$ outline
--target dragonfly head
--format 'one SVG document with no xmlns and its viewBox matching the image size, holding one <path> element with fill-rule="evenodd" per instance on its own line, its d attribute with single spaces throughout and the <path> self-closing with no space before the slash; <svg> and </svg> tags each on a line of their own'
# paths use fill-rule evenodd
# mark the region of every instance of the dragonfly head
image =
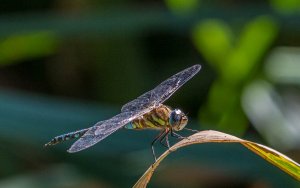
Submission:
<svg viewBox="0 0 300 188">
<path fill-rule="evenodd" d="M 175 131 L 179 131 L 183 129 L 186 125 L 188 121 L 188 119 L 186 115 L 179 109 L 173 109 L 175 110 L 171 111 L 169 121 L 170 124 Z"/>
</svg>

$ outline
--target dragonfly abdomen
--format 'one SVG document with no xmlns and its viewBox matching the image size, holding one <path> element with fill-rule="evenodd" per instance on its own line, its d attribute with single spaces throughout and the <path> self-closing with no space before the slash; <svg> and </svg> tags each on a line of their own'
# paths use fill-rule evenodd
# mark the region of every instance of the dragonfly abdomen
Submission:
<svg viewBox="0 0 300 188">
<path fill-rule="evenodd" d="M 51 141 L 44 145 L 47 146 L 55 145 L 61 142 L 77 138 L 81 137 L 81 136 L 87 132 L 89 128 L 85 129 L 84 129 L 72 132 L 58 136 L 52 139 Z"/>
<path fill-rule="evenodd" d="M 130 129 L 163 129 L 170 126 L 169 124 L 169 120 L 170 112 L 171 112 L 170 108 L 164 105 L 163 105 L 158 108 L 154 109 L 148 113 L 147 113 L 131 122 L 131 123 L 125 126 L 125 128 Z"/>
</svg>

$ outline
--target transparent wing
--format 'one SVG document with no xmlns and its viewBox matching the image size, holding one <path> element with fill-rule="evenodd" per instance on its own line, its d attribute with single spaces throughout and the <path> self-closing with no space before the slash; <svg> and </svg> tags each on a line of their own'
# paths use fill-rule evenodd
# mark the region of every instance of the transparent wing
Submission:
<svg viewBox="0 0 300 188">
<path fill-rule="evenodd" d="M 166 100 L 178 89 L 185 83 L 195 75 L 201 69 L 201 65 L 195 65 L 174 75 L 160 84 L 152 90 L 145 93 L 136 99 L 124 105 L 121 110 L 121 113 L 105 121 L 99 122 L 89 129 L 79 140 L 74 143 L 68 151 L 72 153 L 80 151 L 89 147 L 93 145 L 102 140 L 136 118 L 148 112 L 157 107 Z"/>
<path fill-rule="evenodd" d="M 166 100 L 177 90 L 196 74 L 198 73 L 202 66 L 197 64 L 182 71 L 174 75 L 163 82 L 156 87 L 152 90 L 145 93 L 136 99 L 133 100 L 123 106 L 121 110 L 122 112 L 133 111 L 139 110 L 142 109 L 153 106 L 157 106 L 164 102 Z"/>
<path fill-rule="evenodd" d="M 68 151 L 68 152 L 72 153 L 80 151 L 92 146 L 105 138 L 136 118 L 152 110 L 154 108 L 149 107 L 139 111 L 133 111 L 123 112 L 115 116 L 108 120 L 99 122 L 92 127 L 78 140 L 72 145 Z"/>
</svg>

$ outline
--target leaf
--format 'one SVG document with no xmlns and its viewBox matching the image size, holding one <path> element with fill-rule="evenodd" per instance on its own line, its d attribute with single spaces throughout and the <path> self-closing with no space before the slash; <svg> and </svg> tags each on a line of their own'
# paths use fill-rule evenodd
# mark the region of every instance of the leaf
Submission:
<svg viewBox="0 0 300 188">
<path fill-rule="evenodd" d="M 194 134 L 180 141 L 174 145 L 168 150 L 163 153 L 157 160 L 154 164 L 151 165 L 143 175 L 136 183 L 133 187 L 136 188 L 142 188 L 146 187 L 151 178 L 154 171 L 159 165 L 162 160 L 166 157 L 172 152 L 182 147 L 194 144 L 209 143 L 213 142 L 218 143 L 240 143 L 252 151 L 279 168 L 299 181 L 300 181 L 300 165 L 296 162 L 284 155 L 279 152 L 272 149 L 266 146 L 256 143 L 238 138 L 234 136 L 220 132 L 211 130 L 205 130 L 207 131 L 202 131 Z"/>
<path fill-rule="evenodd" d="M 58 37 L 53 32 L 47 31 L 38 31 L 40 32 L 26 33 L 12 35 L 6 38 L 0 42 L 0 66 L 11 65 L 9 64 L 17 63 L 21 61 L 36 58 L 42 57 L 50 55 L 54 53 L 58 45 Z"/>
</svg>

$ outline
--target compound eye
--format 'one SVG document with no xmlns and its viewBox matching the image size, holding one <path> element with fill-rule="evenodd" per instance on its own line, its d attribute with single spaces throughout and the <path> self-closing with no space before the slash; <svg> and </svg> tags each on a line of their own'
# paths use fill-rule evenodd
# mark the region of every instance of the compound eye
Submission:
<svg viewBox="0 0 300 188">
<path fill-rule="evenodd" d="M 180 122 L 181 118 L 181 115 L 175 114 L 174 117 L 175 122 Z"/>
<path fill-rule="evenodd" d="M 172 111 L 170 115 L 170 124 L 171 126 L 175 126 L 179 124 L 180 123 L 182 118 L 181 111 L 176 109 L 177 110 Z"/>
</svg>

